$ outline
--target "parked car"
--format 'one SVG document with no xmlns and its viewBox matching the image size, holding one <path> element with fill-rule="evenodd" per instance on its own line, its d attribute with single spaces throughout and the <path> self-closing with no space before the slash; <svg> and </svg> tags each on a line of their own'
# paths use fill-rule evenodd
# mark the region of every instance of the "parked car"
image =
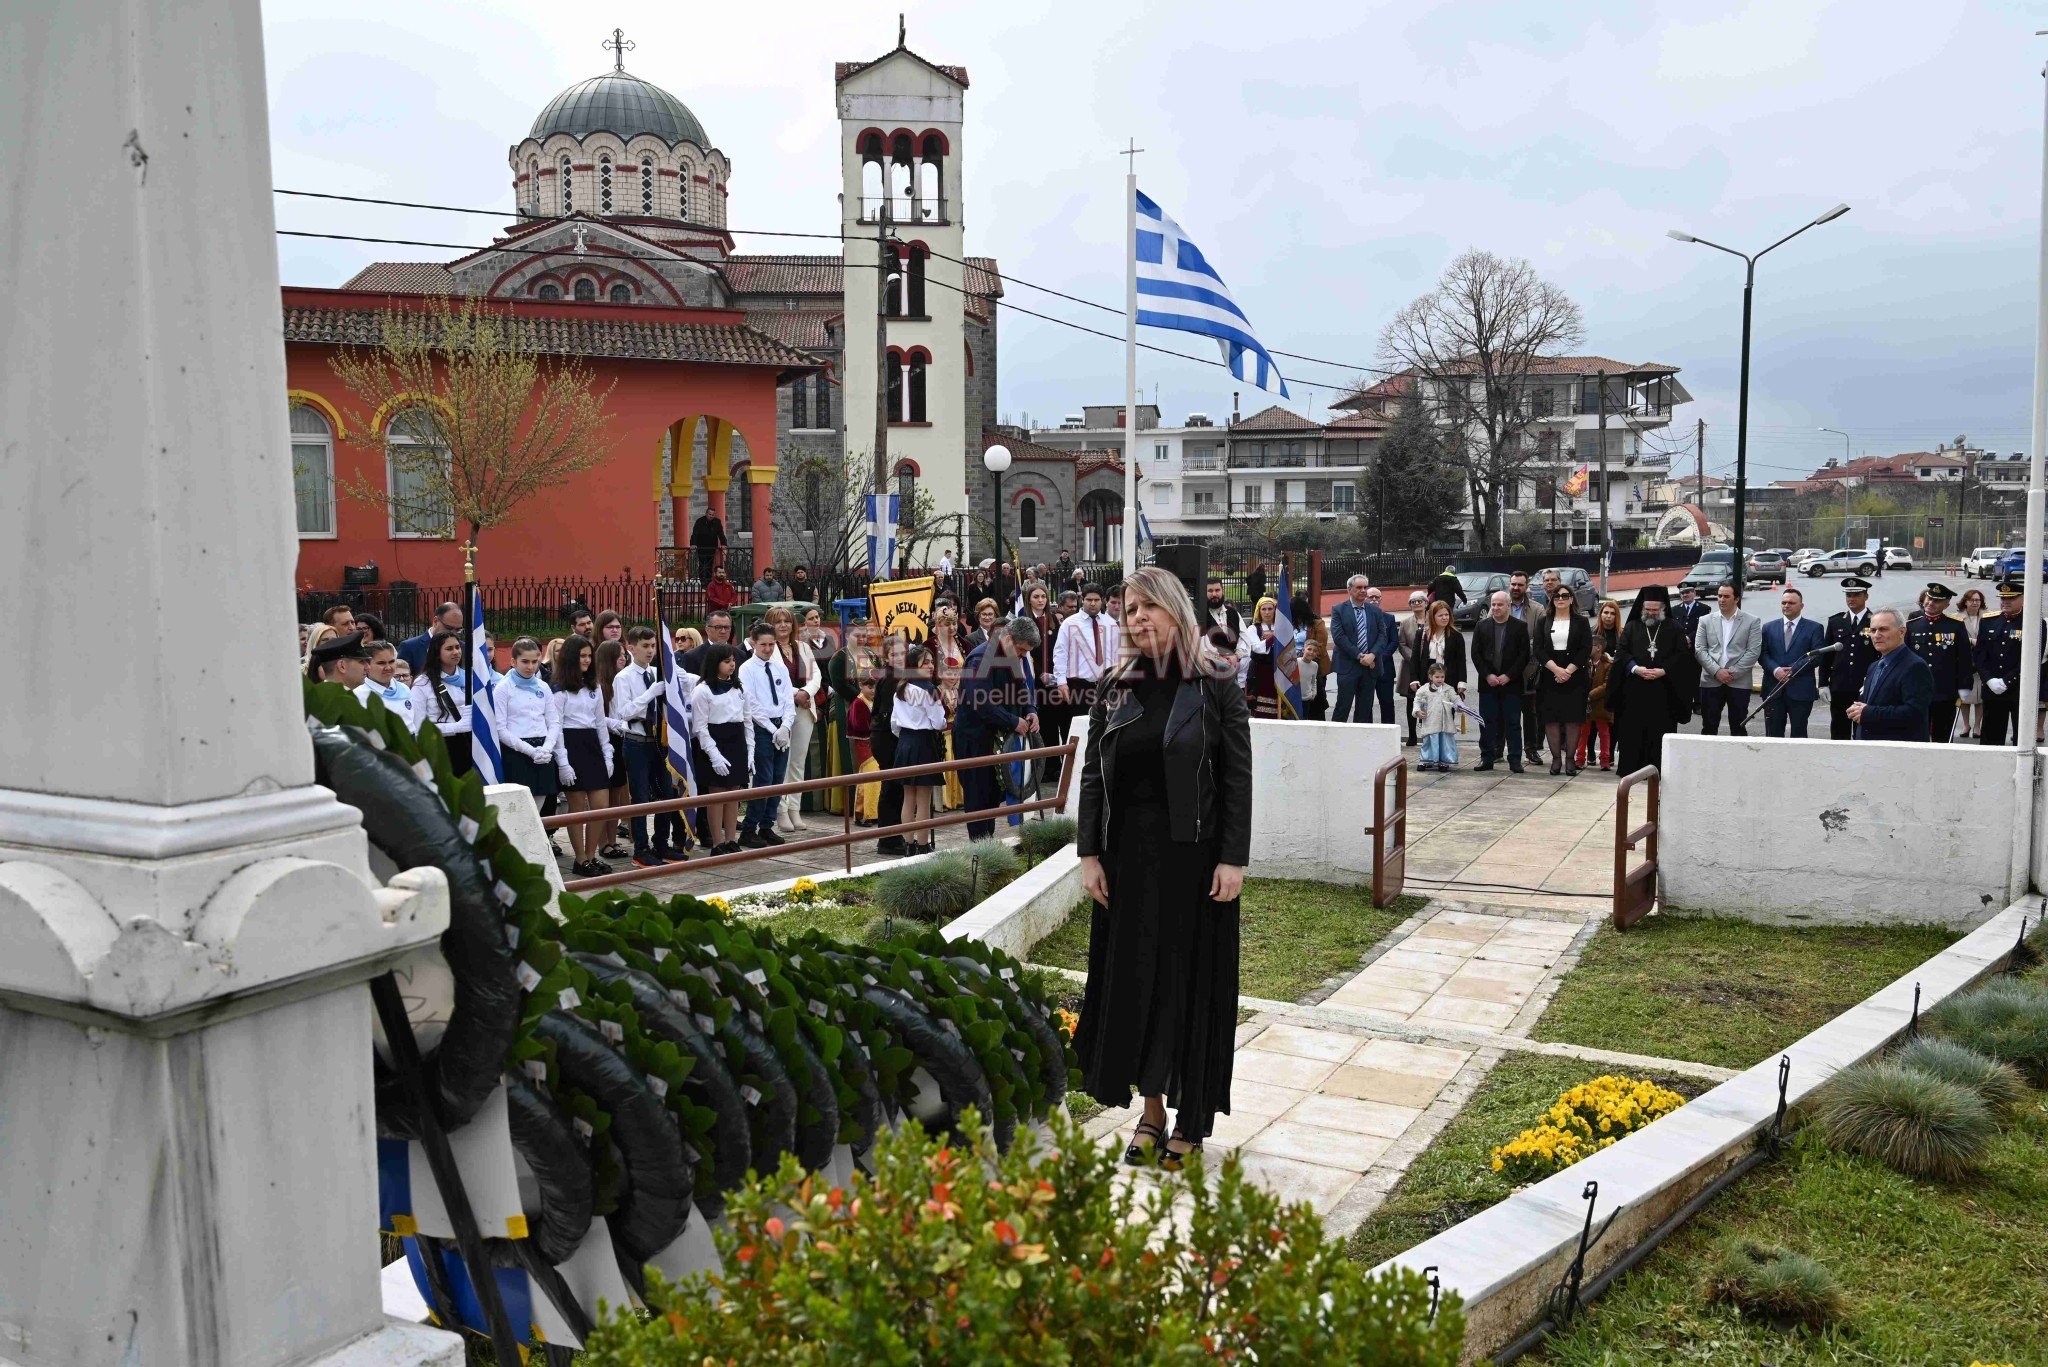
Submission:
<svg viewBox="0 0 2048 1367">
<path fill-rule="evenodd" d="M 1754 552 L 1749 556 L 1745 568 L 1745 583 L 1784 583 L 1786 576 L 1786 560 L 1783 553 L 1769 550 Z"/>
<path fill-rule="evenodd" d="M 1589 573 L 1585 569 L 1574 567 L 1557 567 L 1544 570 L 1538 575 L 1539 582 L 1542 577 L 1554 572 L 1561 576 L 1563 583 L 1574 596 L 1581 614 L 1591 616 L 1598 607 L 1598 591 Z"/>
<path fill-rule="evenodd" d="M 2025 554 L 2024 547 L 2013 547 L 2002 552 L 1994 568 L 1993 578 L 2000 580 L 2023 577 L 2025 570 Z M 2044 572 L 2044 579 L 2048 579 L 2048 572 Z M 2044 557 L 2044 561 L 2048 561 L 2048 557 Z"/>
<path fill-rule="evenodd" d="M 1870 552 L 1862 549 L 1849 548 L 1833 552 L 1808 564 L 1803 572 L 1809 577 L 1822 577 L 1829 574 L 1856 575 L 1868 576 L 1876 572 L 1876 560 Z"/>
<path fill-rule="evenodd" d="M 1694 588 L 1703 599 L 1712 599 L 1722 583 L 1734 583 L 1734 551 L 1724 547 L 1704 551 L 1693 568 L 1681 582 L 1678 589 Z"/>
<path fill-rule="evenodd" d="M 1470 630 L 1475 626 L 1479 616 L 1486 612 L 1493 592 L 1507 589 L 1510 575 L 1498 572 L 1468 571 L 1458 573 L 1457 577 L 1465 595 L 1465 601 L 1453 605 L 1454 626 L 1462 630 Z"/>
<path fill-rule="evenodd" d="M 1986 546 L 1976 548 L 1961 560 L 1960 571 L 1964 578 L 1993 578 L 2000 559 L 2005 553 L 2005 548 L 2000 546 Z"/>
<path fill-rule="evenodd" d="M 1915 567 L 1910 553 L 1906 548 L 1898 546 L 1889 546 L 1884 549 L 1886 569 L 1911 569 Z"/>
<path fill-rule="evenodd" d="M 1788 569 L 1792 571 L 1803 571 L 1811 562 L 1824 558 L 1829 552 L 1820 548 L 1801 548 L 1792 552 L 1787 558 Z"/>
</svg>

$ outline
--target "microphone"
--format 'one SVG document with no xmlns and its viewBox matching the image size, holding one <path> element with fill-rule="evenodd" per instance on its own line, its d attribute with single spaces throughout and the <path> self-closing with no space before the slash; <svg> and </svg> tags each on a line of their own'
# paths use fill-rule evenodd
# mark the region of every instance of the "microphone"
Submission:
<svg viewBox="0 0 2048 1367">
<path fill-rule="evenodd" d="M 1810 659 L 1844 650 L 1844 642 L 1835 642 L 1807 653 L 1806 658 Z"/>
</svg>

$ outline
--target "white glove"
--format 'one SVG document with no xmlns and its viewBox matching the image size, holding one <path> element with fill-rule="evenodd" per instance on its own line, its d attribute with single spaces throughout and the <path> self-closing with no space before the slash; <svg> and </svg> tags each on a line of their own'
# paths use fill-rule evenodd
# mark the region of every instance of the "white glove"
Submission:
<svg viewBox="0 0 2048 1367">
<path fill-rule="evenodd" d="M 715 774 L 720 777 L 728 777 L 731 771 L 729 763 L 720 752 L 713 751 L 708 757 Z"/>
<path fill-rule="evenodd" d="M 1986 680 L 1987 685 L 1994 694 L 2002 696 L 2006 692 L 2007 686 L 2006 681 L 2001 678 L 1993 678 Z"/>
<path fill-rule="evenodd" d="M 536 764 L 545 764 L 550 762 L 553 757 L 551 749 L 543 747 L 532 751 L 530 757 Z"/>
<path fill-rule="evenodd" d="M 574 785 L 577 776 L 567 763 L 566 754 L 557 763 L 558 777 L 563 785 Z"/>
<path fill-rule="evenodd" d="M 775 748 L 781 751 L 787 751 L 790 745 L 790 726 L 786 723 L 773 731 L 773 741 Z"/>
</svg>

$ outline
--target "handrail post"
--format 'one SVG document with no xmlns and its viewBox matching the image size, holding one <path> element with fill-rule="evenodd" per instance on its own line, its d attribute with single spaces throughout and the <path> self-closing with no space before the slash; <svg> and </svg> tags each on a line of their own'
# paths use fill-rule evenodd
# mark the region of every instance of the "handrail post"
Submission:
<svg viewBox="0 0 2048 1367">
<path fill-rule="evenodd" d="M 1623 777 L 1616 791 L 1612 893 L 1612 921 L 1617 931 L 1624 931 L 1645 917 L 1656 902 L 1658 883 L 1659 770 L 1654 766 L 1647 766 Z M 1642 826 L 1632 827 L 1629 820 L 1629 796 L 1639 784 L 1647 787 L 1646 820 Z M 1645 863 L 1631 873 L 1628 866 L 1628 855 L 1639 843 L 1645 846 Z"/>
<path fill-rule="evenodd" d="M 1373 780 L 1373 822 L 1367 831 L 1373 836 L 1372 887 L 1373 906 L 1385 907 L 1401 894 L 1405 886 L 1405 860 L 1408 768 L 1405 756 L 1398 755 L 1376 771 Z M 1390 814 L 1386 804 L 1386 779 L 1392 773 L 1396 780 L 1395 808 Z M 1390 847 L 1388 837 L 1390 826 L 1393 839 Z"/>
</svg>

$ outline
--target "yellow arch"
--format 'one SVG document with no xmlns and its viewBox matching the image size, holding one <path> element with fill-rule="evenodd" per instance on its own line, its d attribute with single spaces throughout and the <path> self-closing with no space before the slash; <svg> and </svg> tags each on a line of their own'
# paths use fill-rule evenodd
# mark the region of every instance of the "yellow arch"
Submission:
<svg viewBox="0 0 2048 1367">
<path fill-rule="evenodd" d="M 723 492 L 729 489 L 732 441 L 735 430 L 732 424 L 722 419 L 710 418 L 706 480 L 707 491 Z"/>
<path fill-rule="evenodd" d="M 452 421 L 454 416 L 451 405 L 439 395 L 408 392 L 395 396 L 379 407 L 372 419 L 371 427 L 374 433 L 384 433 L 388 431 L 389 419 L 398 411 L 422 404 L 431 406 L 439 410 L 445 419 Z"/>
<path fill-rule="evenodd" d="M 337 440 L 346 437 L 346 426 L 338 410 L 324 397 L 310 391 L 294 389 L 287 389 L 288 404 L 304 404 L 322 413 L 328 421 Z"/>
<path fill-rule="evenodd" d="M 671 474 L 668 492 L 671 497 L 686 498 L 691 494 L 695 478 L 694 451 L 699 416 L 685 417 L 669 428 L 671 439 Z"/>
</svg>

